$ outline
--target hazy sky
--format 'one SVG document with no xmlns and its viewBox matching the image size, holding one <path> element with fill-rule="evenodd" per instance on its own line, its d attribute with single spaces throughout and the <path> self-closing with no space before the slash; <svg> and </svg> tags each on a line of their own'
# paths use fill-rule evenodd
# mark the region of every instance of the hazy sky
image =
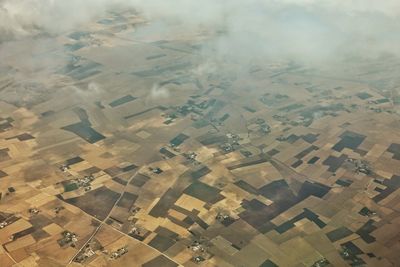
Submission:
<svg viewBox="0 0 400 267">
<path fill-rule="evenodd" d="M 348 56 L 374 57 L 386 53 L 400 55 L 400 1 L 394 0 L 229 0 L 67 0 L 0 0 L 0 41 L 4 42 L 38 34 L 43 31 L 53 34 L 64 32 L 76 28 L 114 8 L 135 8 L 149 18 L 166 22 L 172 20 L 181 22 L 194 31 L 200 28 L 224 29 L 226 34 L 212 42 L 213 50 L 239 59 L 256 57 L 260 58 L 269 57 L 321 63 Z"/>
</svg>

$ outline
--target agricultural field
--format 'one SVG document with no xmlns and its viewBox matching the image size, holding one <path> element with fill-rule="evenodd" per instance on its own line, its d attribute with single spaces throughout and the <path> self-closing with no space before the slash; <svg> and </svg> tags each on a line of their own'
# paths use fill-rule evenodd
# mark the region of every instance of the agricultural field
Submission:
<svg viewBox="0 0 400 267">
<path fill-rule="evenodd" d="M 398 72 L 400 64 L 394 59 L 383 58 L 379 63 L 359 62 L 336 71 L 305 68 L 290 61 L 254 62 L 248 69 L 223 60 L 213 64 L 204 61 L 203 48 L 217 32 L 197 33 L 178 26 L 167 33 L 151 31 L 151 23 L 132 11 L 110 14 L 79 29 L 27 43 L 19 40 L 3 49 L 0 73 L 0 266 L 142 266 L 146 267 L 205 266 L 285 267 L 302 266 L 400 266 L 400 109 L 397 89 L 387 88 L 387 82 Z M 46 68 L 34 67 L 37 62 L 46 62 Z"/>
</svg>

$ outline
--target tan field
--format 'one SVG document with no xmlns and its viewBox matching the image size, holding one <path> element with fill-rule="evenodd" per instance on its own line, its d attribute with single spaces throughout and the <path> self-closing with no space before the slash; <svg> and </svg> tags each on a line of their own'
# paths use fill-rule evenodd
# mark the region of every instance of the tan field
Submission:
<svg viewBox="0 0 400 267">
<path fill-rule="evenodd" d="M 31 39 L 32 47 L 24 40 L 15 40 L 12 46 L 0 44 L 0 52 L 7 52 L 0 65 L 0 266 L 142 266 L 146 267 L 205 266 L 260 267 L 399 266 L 400 208 L 400 115 L 399 87 L 389 87 L 398 72 L 396 59 L 356 60 L 342 69 L 308 68 L 288 60 L 266 61 L 261 57 L 248 65 L 222 58 L 204 59 L 207 46 L 225 33 L 217 30 L 192 32 L 184 25 L 174 25 L 170 32 L 165 33 L 135 11 L 110 12 L 78 29 Z"/>
</svg>

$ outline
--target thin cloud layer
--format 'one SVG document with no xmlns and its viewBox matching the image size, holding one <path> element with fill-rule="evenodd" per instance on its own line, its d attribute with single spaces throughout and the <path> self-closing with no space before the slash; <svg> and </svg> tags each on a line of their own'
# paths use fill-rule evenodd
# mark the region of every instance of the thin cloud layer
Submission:
<svg viewBox="0 0 400 267">
<path fill-rule="evenodd" d="M 109 10 L 134 8 L 151 20 L 156 20 L 168 26 L 171 21 L 181 23 L 191 31 L 222 31 L 223 33 L 209 42 L 204 51 L 204 56 L 215 56 L 240 61 L 262 60 L 267 58 L 296 60 L 307 63 L 316 63 L 329 62 L 348 57 L 377 57 L 383 54 L 400 55 L 400 26 L 400 2 L 395 0 L 378 1 L 374 0 L 254 0 L 245 1 L 239 0 L 224 1 L 220 0 L 172 0 L 168 1 L 154 0 L 68 0 L 0 0 L 0 41 L 4 42 L 45 33 L 55 35 L 78 27 L 83 24 L 103 15 Z"/>
</svg>

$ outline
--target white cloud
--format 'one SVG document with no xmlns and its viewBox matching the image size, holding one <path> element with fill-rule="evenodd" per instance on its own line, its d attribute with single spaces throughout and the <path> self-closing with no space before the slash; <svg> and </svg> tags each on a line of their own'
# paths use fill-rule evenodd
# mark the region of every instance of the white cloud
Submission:
<svg viewBox="0 0 400 267">
<path fill-rule="evenodd" d="M 170 94 L 169 90 L 165 86 L 153 85 L 152 89 L 151 90 L 150 95 L 151 99 L 164 99 L 169 98 Z"/>
<path fill-rule="evenodd" d="M 226 1 L 218 0 L 86 0 L 0 0 L 0 39 L 7 40 L 36 34 L 43 31 L 55 34 L 75 28 L 115 7 L 124 8 L 135 8 L 150 18 L 166 22 L 170 20 L 179 21 L 194 31 L 200 28 L 223 29 L 228 33 L 211 42 L 210 49 L 205 52 L 205 56 L 210 56 L 206 53 L 216 50 L 217 54 L 212 56 L 230 57 L 240 60 L 249 59 L 286 58 L 309 62 L 325 62 L 349 55 L 377 56 L 384 52 L 400 55 L 400 28 L 396 26 L 400 21 L 400 1 L 396 0 L 278 0 L 232 0 Z"/>
</svg>

